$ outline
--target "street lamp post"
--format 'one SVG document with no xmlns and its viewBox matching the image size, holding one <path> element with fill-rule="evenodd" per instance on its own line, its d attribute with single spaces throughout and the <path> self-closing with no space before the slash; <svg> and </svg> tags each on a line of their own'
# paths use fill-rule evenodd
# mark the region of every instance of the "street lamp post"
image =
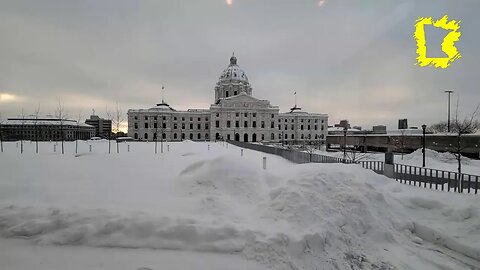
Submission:
<svg viewBox="0 0 480 270">
<path fill-rule="evenodd" d="M 347 131 L 347 127 L 344 127 L 344 142 L 343 157 L 345 163 L 346 157 L 346 145 Z"/>
<path fill-rule="evenodd" d="M 448 95 L 448 115 L 447 130 L 449 134 L 450 132 L 450 108 L 451 92 L 452 94 L 453 90 L 445 90 L 445 93 L 449 94 Z"/>
<path fill-rule="evenodd" d="M 425 167 L 425 158 L 426 150 L 425 152 L 426 138 L 426 126 L 424 123 L 422 126 L 423 134 L 422 145 L 423 143 L 422 155 L 423 153 L 423 157 L 422 161 L 423 159 L 422 167 Z"/>
</svg>

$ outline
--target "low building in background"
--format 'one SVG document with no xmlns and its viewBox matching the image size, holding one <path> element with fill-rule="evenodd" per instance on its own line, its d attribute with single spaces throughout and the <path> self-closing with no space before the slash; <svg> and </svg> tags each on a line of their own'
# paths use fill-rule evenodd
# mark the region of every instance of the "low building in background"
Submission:
<svg viewBox="0 0 480 270">
<path fill-rule="evenodd" d="M 94 127 L 95 127 L 95 136 L 98 137 L 107 138 L 111 137 L 112 127 L 112 120 L 101 118 L 99 116 L 95 115 L 91 115 L 90 118 L 85 120 L 85 123 Z"/>
<path fill-rule="evenodd" d="M 90 125 L 78 122 L 74 120 L 53 118 L 45 117 L 47 118 L 10 118 L 1 124 L 0 125 L 0 135 L 2 140 L 9 141 L 24 140 L 53 141 L 66 140 L 64 141 L 85 140 L 95 136 L 95 127 Z"/>
<path fill-rule="evenodd" d="M 387 129 L 385 125 L 377 125 L 372 127 L 372 133 L 379 134 L 385 134 L 387 133 Z"/>
</svg>

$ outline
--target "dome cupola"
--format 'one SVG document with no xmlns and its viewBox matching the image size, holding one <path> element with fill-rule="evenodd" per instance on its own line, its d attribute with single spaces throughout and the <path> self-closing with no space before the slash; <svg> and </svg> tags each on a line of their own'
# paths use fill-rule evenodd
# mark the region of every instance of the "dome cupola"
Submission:
<svg viewBox="0 0 480 270">
<path fill-rule="evenodd" d="M 234 54 L 230 58 L 230 63 L 228 67 L 222 72 L 218 81 L 215 87 L 215 100 L 217 103 L 220 98 L 226 98 L 237 95 L 243 92 L 247 94 L 247 95 L 251 95 L 252 89 L 249 83 L 248 78 L 245 72 L 239 67 L 237 63 L 237 59 Z"/>
</svg>

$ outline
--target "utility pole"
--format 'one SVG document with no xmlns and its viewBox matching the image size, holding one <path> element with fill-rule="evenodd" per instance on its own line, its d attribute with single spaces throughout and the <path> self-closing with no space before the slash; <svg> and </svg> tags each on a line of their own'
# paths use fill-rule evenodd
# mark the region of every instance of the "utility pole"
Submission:
<svg viewBox="0 0 480 270">
<path fill-rule="evenodd" d="M 343 157 L 345 163 L 346 160 L 346 149 L 347 133 L 347 127 L 344 127 L 344 142 Z"/>
<path fill-rule="evenodd" d="M 425 147 L 426 143 L 426 126 L 424 123 L 422 126 L 423 133 L 422 144 L 423 145 L 422 152 L 423 156 L 422 161 L 423 161 L 422 163 L 422 167 L 425 167 L 425 157 L 426 151 Z"/>
<path fill-rule="evenodd" d="M 451 95 L 453 92 L 453 90 L 445 90 L 445 93 L 449 94 L 448 95 L 448 115 L 447 130 L 449 134 L 450 132 L 450 107 Z"/>
</svg>

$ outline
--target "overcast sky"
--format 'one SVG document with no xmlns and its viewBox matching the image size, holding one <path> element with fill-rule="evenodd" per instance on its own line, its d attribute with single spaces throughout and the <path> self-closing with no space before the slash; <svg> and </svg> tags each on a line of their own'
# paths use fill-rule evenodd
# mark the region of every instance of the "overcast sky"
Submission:
<svg viewBox="0 0 480 270">
<path fill-rule="evenodd" d="M 18 116 L 23 107 L 25 114 L 32 114 L 40 103 L 41 115 L 52 114 L 59 101 L 65 106 L 68 114 L 74 117 L 81 111 L 86 118 L 94 108 L 98 115 L 104 115 L 106 106 L 114 108 L 116 100 L 125 111 L 131 108 L 149 108 L 161 100 L 161 84 L 165 85 L 167 102 L 176 109 L 208 108 L 214 100 L 214 86 L 234 50 L 239 65 L 248 75 L 255 97 L 268 100 L 285 112 L 294 104 L 293 91 L 297 92 L 299 104 L 305 111 L 330 114 L 330 125 L 341 119 L 349 119 L 352 124 L 370 128 L 374 124 L 385 124 L 391 128 L 396 127 L 398 118 L 408 118 L 410 126 L 447 120 L 447 98 L 443 91 L 449 88 L 455 90 L 454 103 L 459 95 L 462 113 L 471 112 L 480 101 L 480 34 L 480 0 L 441 1 L 437 0 L 402 1 L 377 0 L 232 0 L 231 6 L 227 0 L 157 0 L 153 1 L 99 0 L 66 1 L 36 0 L 0 0 L 0 111 L 4 117 Z M 461 39 L 456 44 L 463 57 L 446 69 L 416 66 L 416 45 L 413 35 L 415 21 L 419 16 L 441 18 L 444 14 L 461 21 Z M 443 57 L 440 46 L 446 31 L 427 28 L 428 55 Z"/>
</svg>

